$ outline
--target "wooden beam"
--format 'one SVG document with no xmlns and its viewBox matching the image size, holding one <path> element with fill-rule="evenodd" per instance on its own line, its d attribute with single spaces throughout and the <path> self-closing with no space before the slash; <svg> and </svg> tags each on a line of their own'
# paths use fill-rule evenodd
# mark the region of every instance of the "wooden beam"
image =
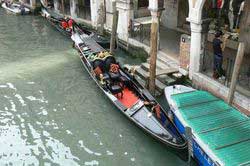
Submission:
<svg viewBox="0 0 250 166">
<path fill-rule="evenodd" d="M 231 85 L 230 86 L 228 98 L 227 102 L 230 104 L 232 104 L 232 103 L 234 96 L 235 91 L 238 78 L 240 70 L 241 65 L 244 57 L 245 48 L 245 44 L 242 42 L 240 42 L 237 55 L 235 63 L 232 77 L 231 81 Z"/>
</svg>

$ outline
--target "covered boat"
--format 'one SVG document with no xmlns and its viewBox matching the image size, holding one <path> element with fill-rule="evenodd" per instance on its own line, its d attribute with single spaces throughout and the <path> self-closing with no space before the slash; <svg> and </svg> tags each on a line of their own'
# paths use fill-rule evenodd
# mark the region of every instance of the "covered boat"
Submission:
<svg viewBox="0 0 250 166">
<path fill-rule="evenodd" d="M 23 5 L 22 5 L 15 3 L 10 4 L 10 3 L 3 2 L 1 6 L 9 12 L 16 14 L 21 15 L 29 14 L 30 13 L 30 9 L 26 7 Z"/>
<path fill-rule="evenodd" d="M 55 13 L 49 12 L 48 9 L 44 8 L 42 8 L 41 13 L 41 15 L 47 19 L 51 24 L 53 26 L 60 32 L 66 36 L 69 37 L 71 37 L 71 33 L 72 29 L 70 28 L 63 28 L 61 24 L 63 20 L 64 21 L 68 21 L 63 17 Z M 100 45 L 105 48 L 109 48 L 110 46 L 110 41 L 109 39 L 88 30 L 84 27 L 76 23 L 74 25 L 78 27 L 80 31 L 81 31 L 89 36 L 93 39 Z"/>
<path fill-rule="evenodd" d="M 76 27 L 75 31 L 71 37 L 74 42 L 76 47 L 80 53 L 79 56 L 81 61 L 88 72 L 92 78 L 98 86 L 117 108 L 130 120 L 149 134 L 161 142 L 165 144 L 174 148 L 181 149 L 186 149 L 186 141 L 179 132 L 176 127 L 170 120 L 165 112 L 150 93 L 139 84 L 131 75 L 128 70 L 122 68 L 113 56 L 104 49 L 90 37 L 85 34 L 80 32 Z"/>
<path fill-rule="evenodd" d="M 173 120 L 181 133 L 184 134 L 186 126 L 192 129 L 192 151 L 192 156 L 198 161 L 199 165 L 206 166 L 245 166 L 250 165 L 250 118 L 246 116 L 227 104 L 222 100 L 205 91 L 196 90 L 192 88 L 180 85 L 167 87 L 165 90 L 165 96 L 170 105 L 173 116 Z"/>
</svg>

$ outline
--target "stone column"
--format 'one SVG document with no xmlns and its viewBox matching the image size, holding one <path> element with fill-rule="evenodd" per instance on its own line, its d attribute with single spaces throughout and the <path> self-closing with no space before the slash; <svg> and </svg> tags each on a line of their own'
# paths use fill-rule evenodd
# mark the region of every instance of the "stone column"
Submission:
<svg viewBox="0 0 250 166">
<path fill-rule="evenodd" d="M 129 34 L 130 19 L 133 17 L 132 3 L 128 0 L 129 1 L 117 1 L 117 10 L 119 11 L 119 15 L 118 24 L 117 34 L 119 38 L 120 39 L 126 42 L 128 42 Z"/>
<path fill-rule="evenodd" d="M 201 59 L 203 51 L 202 50 L 202 27 L 201 23 L 198 23 L 190 22 L 191 28 L 191 38 L 190 55 L 190 59 L 189 74 L 189 78 L 192 80 L 194 73 L 196 73 L 200 71 L 201 63 Z"/>
<path fill-rule="evenodd" d="M 90 0 L 91 12 L 91 18 L 92 26 L 96 28 L 98 23 L 98 12 L 100 8 L 102 1 L 103 0 Z"/>
<path fill-rule="evenodd" d="M 77 18 L 77 8 L 78 0 L 70 0 L 70 12 L 71 16 L 73 19 Z"/>
<path fill-rule="evenodd" d="M 60 7 L 59 1 L 60 0 L 54 0 L 54 9 L 56 13 L 59 13 L 60 12 L 59 5 Z"/>
<path fill-rule="evenodd" d="M 193 77 L 194 73 L 195 73 L 199 72 L 201 68 L 201 64 L 202 56 L 204 48 L 204 43 L 202 31 L 202 12 L 204 4 L 206 0 L 189 0 L 189 16 L 186 20 L 190 22 L 191 30 L 191 37 L 190 56 L 189 75 L 189 77 L 192 81 Z"/>
</svg>

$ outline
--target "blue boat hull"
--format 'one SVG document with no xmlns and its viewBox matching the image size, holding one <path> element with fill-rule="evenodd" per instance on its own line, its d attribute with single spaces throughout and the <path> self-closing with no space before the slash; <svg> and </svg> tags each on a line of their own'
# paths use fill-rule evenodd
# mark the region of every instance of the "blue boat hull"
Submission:
<svg viewBox="0 0 250 166">
<path fill-rule="evenodd" d="M 192 140 L 193 155 L 192 153 L 192 155 L 195 160 L 197 160 L 198 164 L 198 165 L 203 166 L 214 166 L 219 165 L 212 161 L 212 160 L 204 151 L 195 140 Z M 185 128 L 184 126 L 178 118 L 174 113 L 172 110 L 173 118 L 174 123 L 180 132 L 181 134 L 185 135 Z"/>
</svg>

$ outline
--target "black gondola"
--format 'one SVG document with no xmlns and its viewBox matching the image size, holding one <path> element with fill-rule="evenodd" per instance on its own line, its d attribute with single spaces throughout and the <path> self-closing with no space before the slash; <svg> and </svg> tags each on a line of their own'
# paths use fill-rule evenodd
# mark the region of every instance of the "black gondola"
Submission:
<svg viewBox="0 0 250 166">
<path fill-rule="evenodd" d="M 60 32 L 66 36 L 69 37 L 71 37 L 71 30 L 70 28 L 66 28 L 66 29 L 61 26 L 61 22 L 66 20 L 63 17 L 57 14 L 53 14 L 52 16 L 51 12 L 50 14 L 46 8 L 42 8 L 41 13 L 41 15 L 47 19 L 53 27 L 54 27 Z M 82 33 L 84 33 L 91 37 L 93 39 L 99 44 L 103 47 L 107 49 L 110 47 L 110 41 L 109 39 L 88 30 L 84 27 L 76 23 L 75 22 L 75 26 L 77 26 Z"/>
<path fill-rule="evenodd" d="M 78 27 L 75 27 L 71 37 L 76 47 L 80 53 L 79 56 L 84 66 L 92 78 L 98 86 L 104 93 L 121 112 L 129 119 L 149 134 L 161 142 L 171 147 L 178 149 L 186 149 L 186 141 L 180 133 L 177 128 L 172 122 L 169 118 L 166 113 L 149 92 L 134 79 L 128 71 L 120 66 L 116 59 L 90 37 L 80 31 Z"/>
</svg>

